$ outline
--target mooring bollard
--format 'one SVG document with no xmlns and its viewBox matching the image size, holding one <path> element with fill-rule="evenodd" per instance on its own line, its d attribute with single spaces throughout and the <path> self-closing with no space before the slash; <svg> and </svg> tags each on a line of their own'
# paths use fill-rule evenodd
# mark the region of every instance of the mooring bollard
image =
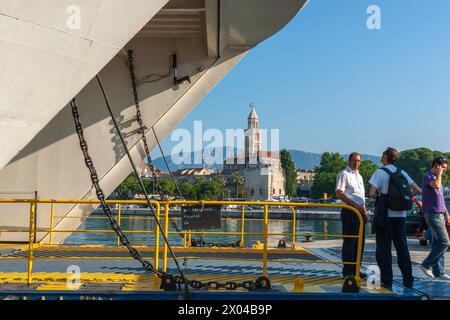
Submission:
<svg viewBox="0 0 450 320">
<path fill-rule="evenodd" d="M 262 249 L 262 246 L 260 240 L 257 240 L 253 246 L 253 248 L 258 249 Z"/>
<path fill-rule="evenodd" d="M 294 287 L 292 291 L 293 292 L 303 292 L 304 290 L 304 280 L 302 278 L 298 277 L 299 278 L 296 278 L 294 283 Z"/>
<path fill-rule="evenodd" d="M 280 239 L 277 247 L 280 248 L 287 248 L 286 243 L 285 241 L 281 239 L 281 241 Z"/>
</svg>

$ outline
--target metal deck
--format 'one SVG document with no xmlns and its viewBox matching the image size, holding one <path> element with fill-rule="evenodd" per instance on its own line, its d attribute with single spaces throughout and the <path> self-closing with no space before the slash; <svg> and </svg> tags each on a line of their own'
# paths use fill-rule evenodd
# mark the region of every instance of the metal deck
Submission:
<svg viewBox="0 0 450 320">
<path fill-rule="evenodd" d="M 159 288 L 159 279 L 156 283 L 153 275 L 144 272 L 139 263 L 129 257 L 126 248 L 97 246 L 41 246 L 34 250 L 33 275 L 33 283 L 27 286 L 27 246 L 12 248 L 1 247 L 0 273 L 0 299 L 82 299 L 178 299 L 183 297 L 183 292 L 165 292 Z M 366 281 L 362 280 L 360 293 L 342 293 L 341 265 L 330 263 L 331 252 L 323 249 L 269 249 L 268 276 L 272 284 L 272 291 L 248 291 L 244 289 L 232 290 L 221 289 L 217 290 L 191 290 L 193 299 L 353 299 L 421 299 L 423 295 L 413 290 L 405 290 L 400 286 L 393 292 L 383 289 L 366 289 Z M 175 252 L 188 279 L 194 279 L 206 282 L 211 281 L 243 283 L 243 281 L 256 280 L 263 272 L 260 260 L 261 252 L 255 249 L 240 249 L 240 254 L 231 248 L 175 248 Z M 80 287 L 75 290 L 69 289 L 68 282 L 73 274 L 69 272 L 71 266 L 78 266 L 81 271 Z M 153 258 L 153 247 L 139 247 L 146 258 Z M 300 277 L 304 283 L 303 290 L 295 290 L 295 282 Z M 177 274 L 174 264 L 171 260 L 168 265 L 168 273 Z"/>
<path fill-rule="evenodd" d="M 165 201 L 164 206 L 164 216 L 160 214 L 161 203 L 155 201 L 156 217 L 163 219 L 164 224 L 161 229 L 154 227 L 147 230 L 124 230 L 128 232 L 153 234 L 156 247 L 144 246 L 135 248 L 157 269 L 174 275 L 178 274 L 173 261 L 167 258 L 167 246 L 161 244 L 159 237 L 160 233 L 167 235 L 177 233 L 183 237 L 182 246 L 172 247 L 188 280 L 198 280 L 204 283 L 211 282 L 223 283 L 253 281 L 263 275 L 270 279 L 272 286 L 270 290 L 262 291 L 232 290 L 207 288 L 190 290 L 192 299 L 287 299 L 291 300 L 300 299 L 428 299 L 433 298 L 450 299 L 450 282 L 429 281 L 420 271 L 417 265 L 430 249 L 417 247 L 417 241 L 410 245 L 416 280 L 414 289 L 403 288 L 398 268 L 394 267 L 395 279 L 392 291 L 384 289 L 369 289 L 365 280 L 361 280 L 359 293 L 342 293 L 343 281 L 341 275 L 343 263 L 355 263 L 358 271 L 375 264 L 373 239 L 367 239 L 363 259 L 355 262 L 342 262 L 340 254 L 343 237 L 358 238 L 358 251 L 362 249 L 363 228 L 361 223 L 358 235 L 320 234 L 313 233 L 315 237 L 333 237 L 339 240 L 327 240 L 310 243 L 299 242 L 299 237 L 307 235 L 299 233 L 294 229 L 280 233 L 269 233 L 269 207 L 277 205 L 291 208 L 292 226 L 297 226 L 295 209 L 307 206 L 334 208 L 345 207 L 353 211 L 362 222 L 361 214 L 353 208 L 340 204 L 257 203 L 265 207 L 262 232 L 245 232 L 245 207 L 255 202 L 232 202 L 241 205 L 241 226 L 239 232 L 223 231 L 200 232 L 211 234 L 240 236 L 242 245 L 254 246 L 245 236 L 251 234 L 260 236 L 263 240 L 253 247 L 216 247 L 212 248 L 190 247 L 191 231 L 175 232 L 169 230 L 169 206 L 178 204 L 189 205 L 228 205 L 230 202 L 210 201 Z M 97 200 L 14 199 L 0 199 L 1 203 L 12 203 L 30 206 L 29 228 L 19 231 L 28 233 L 29 242 L 24 245 L 0 245 L 0 299 L 82 299 L 86 297 L 93 299 L 184 299 L 184 291 L 164 291 L 159 288 L 160 279 L 144 270 L 141 264 L 130 257 L 126 248 L 117 245 L 89 245 L 84 241 L 76 245 L 52 245 L 52 234 L 58 232 L 111 233 L 111 229 L 73 230 L 57 229 L 51 218 L 50 227 L 44 231 L 49 233 L 48 243 L 45 239 L 35 241 L 34 234 L 35 213 L 38 205 L 50 204 L 51 217 L 54 217 L 55 207 L 60 204 L 98 204 Z M 291 248 L 273 248 L 277 245 L 268 239 L 272 236 L 283 237 Z M 120 206 L 130 201 L 116 201 L 118 205 L 117 219 L 120 223 Z M 6 229 L 2 232 L 18 232 Z"/>
</svg>

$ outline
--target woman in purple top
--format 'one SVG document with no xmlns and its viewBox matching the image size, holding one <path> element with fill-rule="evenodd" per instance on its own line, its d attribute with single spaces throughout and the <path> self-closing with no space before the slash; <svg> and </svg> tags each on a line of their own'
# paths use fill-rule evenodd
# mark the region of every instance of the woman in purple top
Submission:
<svg viewBox="0 0 450 320">
<path fill-rule="evenodd" d="M 450 276 L 445 273 L 445 267 L 444 256 L 449 246 L 449 237 L 445 226 L 449 219 L 448 212 L 445 203 L 442 184 L 442 174 L 446 171 L 448 164 L 447 160 L 442 157 L 438 157 L 433 160 L 431 171 L 425 174 L 423 181 L 422 190 L 423 209 L 426 222 L 431 230 L 432 236 L 432 248 L 429 254 L 423 262 L 420 267 L 425 274 L 431 278 L 436 278 L 442 280 L 450 280 Z"/>
</svg>

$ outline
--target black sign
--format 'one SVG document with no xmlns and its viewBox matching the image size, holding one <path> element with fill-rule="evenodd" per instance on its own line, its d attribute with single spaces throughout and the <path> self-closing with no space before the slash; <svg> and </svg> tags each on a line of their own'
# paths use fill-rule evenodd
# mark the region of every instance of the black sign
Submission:
<svg viewBox="0 0 450 320">
<path fill-rule="evenodd" d="M 221 205 L 214 205 L 202 206 L 181 206 L 182 226 L 183 230 L 204 230 L 221 229 Z"/>
</svg>

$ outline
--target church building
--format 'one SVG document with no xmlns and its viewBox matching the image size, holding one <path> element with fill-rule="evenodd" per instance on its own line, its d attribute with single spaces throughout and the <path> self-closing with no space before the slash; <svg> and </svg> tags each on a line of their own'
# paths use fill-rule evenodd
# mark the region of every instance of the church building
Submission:
<svg viewBox="0 0 450 320">
<path fill-rule="evenodd" d="M 256 112 L 255 106 L 251 104 L 252 109 L 248 117 L 248 124 L 245 133 L 245 154 L 227 158 L 224 163 L 223 172 L 224 176 L 230 176 L 235 172 L 239 172 L 244 178 L 244 186 L 248 191 L 251 199 L 256 200 L 275 200 L 285 195 L 285 190 L 284 186 L 285 182 L 281 166 L 280 152 L 262 151 L 262 135 L 259 126 L 259 118 Z"/>
</svg>

